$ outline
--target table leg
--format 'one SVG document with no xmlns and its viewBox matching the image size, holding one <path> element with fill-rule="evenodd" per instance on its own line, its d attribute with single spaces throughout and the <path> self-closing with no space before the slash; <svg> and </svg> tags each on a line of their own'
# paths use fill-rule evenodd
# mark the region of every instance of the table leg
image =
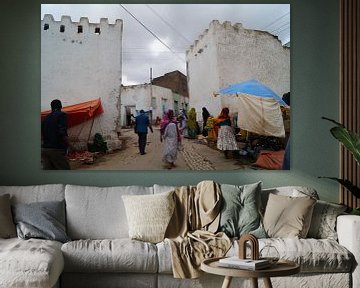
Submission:
<svg viewBox="0 0 360 288">
<path fill-rule="evenodd" d="M 263 278 L 265 286 L 265 288 L 273 288 L 270 278 L 266 277 L 267 278 Z"/>
<path fill-rule="evenodd" d="M 256 278 L 251 278 L 252 286 L 254 288 L 258 288 L 258 279 Z"/>
<path fill-rule="evenodd" d="M 232 280 L 232 277 L 230 276 L 225 276 L 222 286 L 222 288 L 229 288 Z"/>
</svg>

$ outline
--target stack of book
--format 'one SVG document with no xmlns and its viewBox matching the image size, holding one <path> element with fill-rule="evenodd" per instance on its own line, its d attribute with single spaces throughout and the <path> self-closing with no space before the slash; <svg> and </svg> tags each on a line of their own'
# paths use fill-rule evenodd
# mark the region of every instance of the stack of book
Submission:
<svg viewBox="0 0 360 288">
<path fill-rule="evenodd" d="M 265 259 L 254 260 L 250 259 L 241 259 L 237 256 L 232 256 L 234 257 L 223 258 L 219 260 L 219 266 L 233 268 L 251 270 L 256 270 L 263 269 L 267 268 L 271 266 L 271 262 L 269 260 Z"/>
</svg>

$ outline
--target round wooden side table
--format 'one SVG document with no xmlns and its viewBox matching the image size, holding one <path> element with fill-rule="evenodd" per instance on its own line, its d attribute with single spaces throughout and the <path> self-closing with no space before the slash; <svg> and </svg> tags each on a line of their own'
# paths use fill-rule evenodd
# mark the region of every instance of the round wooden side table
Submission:
<svg viewBox="0 0 360 288">
<path fill-rule="evenodd" d="M 208 273 L 213 274 L 225 276 L 222 288 L 229 288 L 233 277 L 250 278 L 252 279 L 253 287 L 258 288 L 258 278 L 263 278 L 264 282 L 266 288 L 272 288 L 270 277 L 274 277 L 287 276 L 299 273 L 300 271 L 300 266 L 294 262 L 286 260 L 280 260 L 275 264 L 268 268 L 259 270 L 249 270 L 234 268 L 224 267 L 220 266 L 218 260 L 222 258 L 211 258 L 203 261 L 201 265 L 201 270 Z"/>
</svg>

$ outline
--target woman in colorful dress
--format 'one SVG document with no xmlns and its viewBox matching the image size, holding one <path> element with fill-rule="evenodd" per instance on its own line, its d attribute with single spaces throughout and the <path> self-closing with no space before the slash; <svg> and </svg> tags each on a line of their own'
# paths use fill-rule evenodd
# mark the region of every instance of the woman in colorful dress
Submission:
<svg viewBox="0 0 360 288">
<path fill-rule="evenodd" d="M 164 121 L 163 120 L 162 127 L 163 131 L 160 137 L 162 143 L 164 140 L 163 151 L 163 157 L 162 159 L 165 164 L 165 168 L 170 169 L 176 167 L 175 162 L 177 158 L 177 154 L 178 146 L 180 143 L 181 139 L 176 120 L 175 121 L 173 110 L 169 110 Z"/>
<path fill-rule="evenodd" d="M 187 123 L 188 133 L 188 138 L 193 139 L 195 139 L 197 136 L 198 128 L 196 120 L 196 112 L 195 108 L 191 108 L 189 112 L 188 113 L 188 119 Z"/>
<path fill-rule="evenodd" d="M 223 108 L 220 114 L 216 119 L 216 125 L 220 127 L 219 128 L 217 140 L 217 148 L 222 151 L 224 151 L 225 157 L 227 159 L 231 158 L 230 151 L 238 150 L 238 146 L 235 137 L 233 128 L 231 126 L 231 122 L 229 114 L 229 109 L 225 107 L 226 108 Z"/>
</svg>

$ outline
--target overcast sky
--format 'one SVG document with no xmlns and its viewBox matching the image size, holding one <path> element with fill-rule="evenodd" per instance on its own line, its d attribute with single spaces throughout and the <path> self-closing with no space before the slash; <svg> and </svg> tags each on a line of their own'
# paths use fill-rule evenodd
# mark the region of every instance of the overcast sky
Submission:
<svg viewBox="0 0 360 288">
<path fill-rule="evenodd" d="M 150 82 L 150 68 L 152 68 L 154 78 L 175 70 L 179 70 L 186 75 L 186 68 L 185 59 L 186 51 L 199 37 L 209 25 L 212 20 L 229 21 L 233 23 L 242 23 L 244 27 L 249 29 L 264 30 L 278 36 L 283 45 L 290 41 L 290 4 L 284 4 L 90 4 L 86 5 L 80 4 L 41 4 L 41 18 L 45 14 L 53 14 L 55 21 L 60 21 L 62 15 L 71 16 L 73 22 L 78 22 L 81 17 L 88 17 L 91 23 L 99 23 L 100 18 L 107 18 L 112 25 L 116 19 L 122 19 L 124 27 L 123 36 L 123 74 L 122 85 L 129 85 L 145 83 Z M 138 19 L 146 28 L 131 16 L 130 13 Z M 166 46 L 161 43 L 152 33 L 156 35 Z"/>
</svg>

